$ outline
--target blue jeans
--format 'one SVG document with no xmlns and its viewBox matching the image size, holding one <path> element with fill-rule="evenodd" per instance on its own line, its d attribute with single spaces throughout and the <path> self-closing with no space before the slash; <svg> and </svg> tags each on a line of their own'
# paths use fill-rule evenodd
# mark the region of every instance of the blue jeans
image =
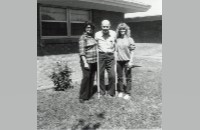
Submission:
<svg viewBox="0 0 200 130">
<path fill-rule="evenodd" d="M 81 61 L 81 67 L 83 75 L 82 81 L 81 82 L 81 86 L 79 95 L 79 99 L 87 100 L 90 99 L 91 95 L 92 97 L 93 91 L 94 80 L 96 69 L 97 71 L 97 63 L 89 63 L 89 65 L 90 69 L 85 69 L 84 66 L 83 61 Z"/>
<path fill-rule="evenodd" d="M 105 95 L 106 90 L 104 78 L 105 70 L 107 70 L 108 74 L 109 85 L 108 86 L 108 94 L 112 96 L 116 95 L 115 94 L 115 76 L 114 63 L 115 65 L 114 54 L 112 53 L 107 53 L 99 52 L 99 61 L 100 77 L 100 83 L 101 95 Z"/>
<path fill-rule="evenodd" d="M 127 94 L 130 94 L 130 90 L 131 90 L 132 83 L 131 80 L 132 82 L 131 68 L 129 69 L 128 70 L 127 65 L 129 61 L 117 61 L 117 67 L 118 83 L 118 90 L 119 92 L 123 92 Z M 126 81 L 126 85 L 124 87 L 123 80 L 123 79 L 127 79 L 124 81 Z M 125 73 L 125 77 L 124 78 L 123 73 Z"/>
</svg>

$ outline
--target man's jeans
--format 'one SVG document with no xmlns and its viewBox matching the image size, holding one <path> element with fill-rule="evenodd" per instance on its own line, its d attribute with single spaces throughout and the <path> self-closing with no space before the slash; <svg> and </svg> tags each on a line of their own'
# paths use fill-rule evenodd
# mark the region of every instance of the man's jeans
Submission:
<svg viewBox="0 0 200 130">
<path fill-rule="evenodd" d="M 131 68 L 129 69 L 128 70 L 127 65 L 129 61 L 118 61 L 117 64 L 117 68 L 118 80 L 119 90 L 117 91 L 122 92 L 123 92 L 127 94 L 130 94 L 130 92 L 132 84 L 131 80 L 132 80 L 131 72 Z M 126 84 L 125 89 L 123 83 L 123 79 L 126 79 Z M 123 72 L 125 75 L 125 77 L 123 77 Z"/>
<path fill-rule="evenodd" d="M 107 70 L 108 74 L 109 85 L 108 86 L 108 94 L 112 96 L 116 95 L 115 94 L 115 74 L 114 63 L 115 65 L 114 54 L 112 53 L 107 53 L 99 52 L 99 61 L 100 77 L 100 81 L 101 95 L 105 95 L 106 89 L 105 85 L 104 76 L 105 70 Z"/>
</svg>

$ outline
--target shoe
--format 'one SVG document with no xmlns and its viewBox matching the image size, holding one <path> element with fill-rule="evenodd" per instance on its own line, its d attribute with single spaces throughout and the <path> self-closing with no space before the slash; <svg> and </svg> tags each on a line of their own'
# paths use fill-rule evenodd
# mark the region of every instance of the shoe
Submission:
<svg viewBox="0 0 200 130">
<path fill-rule="evenodd" d="M 110 98 L 114 98 L 115 95 L 109 95 L 108 93 L 107 97 Z"/>
<path fill-rule="evenodd" d="M 100 91 L 100 95 L 103 96 L 107 95 L 106 94 L 106 92 Z"/>
<path fill-rule="evenodd" d="M 118 94 L 118 97 L 121 97 L 119 98 L 123 97 L 123 93 L 121 92 Z"/>
<path fill-rule="evenodd" d="M 79 99 L 80 104 L 81 103 L 84 103 L 86 101 L 83 99 Z"/>
<path fill-rule="evenodd" d="M 131 96 L 127 94 L 123 97 L 125 100 L 130 100 Z"/>
</svg>

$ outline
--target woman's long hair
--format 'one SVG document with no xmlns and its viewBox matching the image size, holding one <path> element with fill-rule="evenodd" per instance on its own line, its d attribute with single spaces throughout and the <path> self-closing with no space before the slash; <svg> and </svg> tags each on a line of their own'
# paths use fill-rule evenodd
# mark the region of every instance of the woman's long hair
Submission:
<svg viewBox="0 0 200 130">
<path fill-rule="evenodd" d="M 131 37 L 131 31 L 129 26 L 125 23 L 120 23 L 117 27 L 116 31 L 117 37 L 118 38 L 122 37 L 121 36 L 120 31 L 120 29 L 125 29 L 126 31 L 125 35 L 128 37 Z"/>
</svg>

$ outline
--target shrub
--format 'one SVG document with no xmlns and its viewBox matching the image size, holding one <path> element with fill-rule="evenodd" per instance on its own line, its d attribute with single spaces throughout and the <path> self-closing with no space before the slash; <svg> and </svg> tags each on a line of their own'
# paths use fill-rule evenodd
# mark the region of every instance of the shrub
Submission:
<svg viewBox="0 0 200 130">
<path fill-rule="evenodd" d="M 58 91 L 63 91 L 69 88 L 73 88 L 72 83 L 71 74 L 71 70 L 67 65 L 67 63 L 63 62 L 57 62 L 50 77 L 53 82 L 55 86 L 55 90 Z"/>
</svg>

